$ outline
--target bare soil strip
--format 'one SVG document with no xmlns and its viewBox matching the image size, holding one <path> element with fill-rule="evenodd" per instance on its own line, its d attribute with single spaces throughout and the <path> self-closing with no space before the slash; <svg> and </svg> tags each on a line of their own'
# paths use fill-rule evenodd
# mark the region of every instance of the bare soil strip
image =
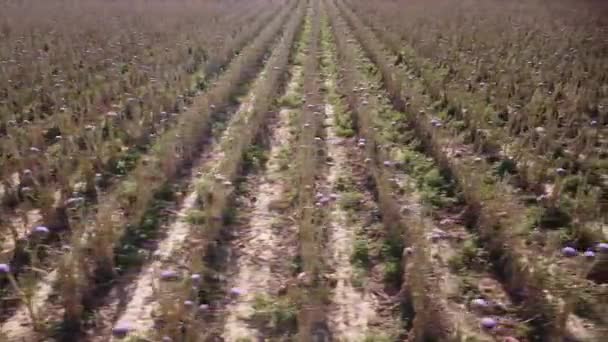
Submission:
<svg viewBox="0 0 608 342">
<path fill-rule="evenodd" d="M 378 200 L 373 193 L 378 190 L 369 181 L 372 174 L 369 161 L 365 160 L 365 141 L 355 137 L 356 125 L 353 121 L 354 114 L 347 109 L 337 85 L 340 67 L 336 53 L 337 45 L 326 17 L 323 27 L 324 68 L 326 95 L 326 125 L 327 136 L 329 197 L 337 200 L 331 207 L 329 218 L 329 234 L 326 250 L 330 251 L 328 266 L 334 273 L 329 276 L 334 284 L 328 308 L 328 324 L 334 338 L 339 341 L 396 340 L 403 336 L 403 323 L 400 317 L 399 296 L 395 296 L 397 289 L 386 280 L 387 258 L 381 251 L 386 244 L 388 230 L 381 220 Z"/>
<path fill-rule="evenodd" d="M 373 321 L 376 315 L 378 303 L 374 295 L 366 290 L 358 290 L 353 285 L 354 270 L 351 261 L 355 239 L 355 232 L 362 229 L 358 221 L 352 222 L 349 218 L 349 213 L 338 204 L 334 203 L 330 215 L 329 238 L 327 250 L 332 251 L 329 265 L 334 271 L 334 278 L 337 282 L 332 297 L 332 305 L 328 316 L 334 337 L 341 341 L 358 341 L 363 340 L 367 332 L 369 323 Z M 328 155 L 333 161 L 329 168 L 329 173 L 327 179 L 327 187 L 330 191 L 336 188 L 340 177 L 350 174 L 349 162 L 346 147 L 353 142 L 337 137 L 335 131 L 335 119 L 333 106 L 328 102 L 325 107 L 327 131 L 327 147 Z M 332 87 L 331 81 L 327 78 L 326 87 Z"/>
<path fill-rule="evenodd" d="M 289 129 L 290 109 L 284 107 L 279 110 L 277 120 L 271 127 L 269 159 L 263 174 L 251 176 L 243 187 L 252 189 L 250 203 L 239 207 L 238 222 L 244 222 L 243 226 L 234 228 L 238 238 L 233 241 L 235 252 L 236 273 L 230 284 L 231 289 L 237 289 L 244 293 L 226 306 L 227 315 L 223 331 L 223 338 L 228 341 L 234 341 L 244 338 L 257 340 L 263 338 L 262 333 L 249 321 L 255 313 L 254 304 L 257 297 L 275 296 L 290 274 L 281 274 L 275 265 L 288 263 L 293 254 L 293 250 L 285 250 L 287 246 L 279 241 L 287 235 L 296 235 L 295 227 L 291 225 L 277 225 L 286 221 L 284 215 L 272 205 L 283 201 L 286 184 L 283 176 L 286 170 L 282 169 L 281 154 L 284 148 L 289 145 L 291 139 Z M 292 72 L 292 78 L 287 87 L 286 96 L 294 95 L 299 84 L 302 72 L 301 67 L 295 66 Z"/>
<path fill-rule="evenodd" d="M 353 284 L 355 272 L 351 259 L 353 254 L 357 231 L 363 230 L 361 218 L 352 218 L 353 212 L 348 212 L 338 203 L 333 202 L 329 213 L 329 236 L 326 250 L 331 251 L 328 265 L 333 271 L 333 278 L 336 284 L 332 294 L 328 317 L 330 329 L 333 337 L 340 341 L 362 341 L 368 333 L 369 326 L 376 318 L 379 303 L 374 294 L 367 289 L 356 288 Z M 341 177 L 352 178 L 352 162 L 349 158 L 348 147 L 353 148 L 354 140 L 339 137 L 336 131 L 338 125 L 334 106 L 326 95 L 325 114 L 325 122 L 327 137 L 326 141 L 328 160 L 331 161 L 328 170 L 326 190 L 332 193 L 322 194 L 324 198 L 339 199 L 341 194 L 336 193 Z M 325 69 L 325 88 L 331 93 L 335 93 L 335 75 Z M 323 52 L 329 63 L 335 62 L 329 47 L 325 44 Z M 323 33 L 326 40 L 328 33 L 325 29 Z"/>
</svg>

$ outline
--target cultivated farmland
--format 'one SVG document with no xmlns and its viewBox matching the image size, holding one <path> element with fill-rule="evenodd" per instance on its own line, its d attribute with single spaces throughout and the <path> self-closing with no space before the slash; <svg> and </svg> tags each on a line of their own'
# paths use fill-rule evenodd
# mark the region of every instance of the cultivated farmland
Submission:
<svg viewBox="0 0 608 342">
<path fill-rule="evenodd" d="M 600 0 L 372 0 L 52 0 L 0 1 L 0 342 L 75 341 L 95 342 L 304 341 L 405 341 L 606 342 L 608 329 L 608 5 Z"/>
</svg>

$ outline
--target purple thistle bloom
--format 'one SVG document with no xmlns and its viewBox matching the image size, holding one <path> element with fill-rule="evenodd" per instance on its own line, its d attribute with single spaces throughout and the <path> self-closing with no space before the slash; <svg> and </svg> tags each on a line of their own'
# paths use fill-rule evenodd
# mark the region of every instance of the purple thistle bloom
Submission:
<svg viewBox="0 0 608 342">
<path fill-rule="evenodd" d="M 43 226 L 38 226 L 34 228 L 34 232 L 38 234 L 45 235 L 50 233 L 49 229 L 47 227 Z"/>
<path fill-rule="evenodd" d="M 200 274 L 192 274 L 190 278 L 191 278 L 192 281 L 196 283 L 200 282 L 202 278 Z"/>
<path fill-rule="evenodd" d="M 497 321 L 494 319 L 490 317 L 485 317 L 481 319 L 481 326 L 486 329 L 492 329 L 496 327 L 497 325 Z"/>
<path fill-rule="evenodd" d="M 160 277 L 163 280 L 170 281 L 177 280 L 179 277 L 178 273 L 172 270 L 164 270 L 166 271 L 162 271 Z"/>
<path fill-rule="evenodd" d="M 0 274 L 5 274 L 10 273 L 10 266 L 8 264 L 2 263 L 0 265 Z"/>
<path fill-rule="evenodd" d="M 578 255 L 578 254 L 577 250 L 571 247 L 564 247 L 562 250 L 562 254 L 567 257 L 574 257 Z"/>
<path fill-rule="evenodd" d="M 230 289 L 230 295 L 234 297 L 236 297 L 241 296 L 245 294 L 245 291 L 239 288 L 238 288 L 235 287 Z"/>
<path fill-rule="evenodd" d="M 593 251 L 589 250 L 585 252 L 584 251 L 584 255 L 585 257 L 590 259 L 595 257 L 595 253 Z"/>
<path fill-rule="evenodd" d="M 488 302 L 485 300 L 481 298 L 478 298 L 471 301 L 471 305 L 476 308 L 484 308 L 488 307 Z"/>
<path fill-rule="evenodd" d="M 119 324 L 115 326 L 112 330 L 112 334 L 117 337 L 123 337 L 127 335 L 132 329 L 131 324 L 127 323 L 119 323 Z"/>
</svg>

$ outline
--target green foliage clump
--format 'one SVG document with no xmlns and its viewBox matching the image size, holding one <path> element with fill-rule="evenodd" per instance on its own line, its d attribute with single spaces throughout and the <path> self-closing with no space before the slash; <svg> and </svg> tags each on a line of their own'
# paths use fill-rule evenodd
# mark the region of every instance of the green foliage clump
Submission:
<svg viewBox="0 0 608 342">
<path fill-rule="evenodd" d="M 193 209 L 188 212 L 186 217 L 185 219 L 189 224 L 196 225 L 200 225 L 204 223 L 206 216 L 204 212 L 200 210 L 196 209 Z"/>
<path fill-rule="evenodd" d="M 402 277 L 401 255 L 404 247 L 402 239 L 391 239 L 389 238 L 384 240 L 380 253 L 384 261 L 383 266 L 383 276 L 386 283 L 397 286 L 401 283 Z"/>
<path fill-rule="evenodd" d="M 303 100 L 301 95 L 296 93 L 290 93 L 292 94 L 287 94 L 279 99 L 278 104 L 281 107 L 283 107 L 291 109 L 299 108 L 303 105 Z"/>
<path fill-rule="evenodd" d="M 475 240 L 466 240 L 463 244 L 459 252 L 452 257 L 448 260 L 448 264 L 451 269 L 455 271 L 461 271 L 467 269 L 483 269 L 486 265 L 486 258 L 483 250 L 478 248 L 477 244 Z"/>
<path fill-rule="evenodd" d="M 347 193 L 343 193 L 340 197 L 340 202 L 339 202 L 341 207 L 346 210 L 360 210 L 363 199 L 363 195 L 361 193 L 355 192 L 345 192 Z"/>
<path fill-rule="evenodd" d="M 261 146 L 257 145 L 253 145 L 247 149 L 244 154 L 243 161 L 243 167 L 245 170 L 254 169 L 258 169 L 262 167 L 267 161 L 268 157 L 265 151 Z"/>
<path fill-rule="evenodd" d="M 517 172 L 517 164 L 515 160 L 511 159 L 504 159 L 497 164 L 495 168 L 495 171 L 498 176 L 502 178 L 508 175 L 516 174 Z"/>
<path fill-rule="evenodd" d="M 296 328 L 298 308 L 296 304 L 287 297 L 274 298 L 267 295 L 256 295 L 254 299 L 253 308 L 255 312 L 251 318 L 255 321 L 276 332 L 285 332 L 292 331 Z"/>
<path fill-rule="evenodd" d="M 353 253 L 351 257 L 351 262 L 356 265 L 362 267 L 368 267 L 369 265 L 370 259 L 368 243 L 365 239 L 356 239 L 354 243 L 354 248 Z"/>
</svg>

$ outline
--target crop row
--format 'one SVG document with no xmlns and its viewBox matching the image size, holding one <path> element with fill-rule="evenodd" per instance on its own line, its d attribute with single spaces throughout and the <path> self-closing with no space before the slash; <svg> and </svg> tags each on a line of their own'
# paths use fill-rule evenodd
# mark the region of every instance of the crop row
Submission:
<svg viewBox="0 0 608 342">
<path fill-rule="evenodd" d="M 123 111 L 118 111 L 121 116 L 131 110 L 132 118 L 99 118 L 94 131 L 77 132 L 49 150 L 39 151 L 22 159 L 23 163 L 16 162 L 9 167 L 2 167 L 10 181 L 5 179 L 2 186 L 3 218 L 5 225 L 12 228 L 12 235 L 5 235 L 3 246 L 4 259 L 12 257 L 12 245 L 29 233 L 29 225 L 36 223 L 44 225 L 55 232 L 68 228 L 65 220 L 57 219 L 55 214 L 66 210 L 66 202 L 94 202 L 97 196 L 97 192 L 107 190 L 119 177 L 128 173 L 135 167 L 138 158 L 148 150 L 149 146 L 159 136 L 170 128 L 170 124 L 176 121 L 178 114 L 143 115 L 146 107 L 128 107 Z M 220 50 L 205 66 L 225 66 L 262 27 L 275 12 L 269 9 L 263 12 L 256 18 L 250 18 L 251 26 L 245 25 L 239 33 L 230 38 L 226 37 L 226 43 Z M 40 210 L 41 222 L 16 222 L 11 219 L 14 215 L 36 213 L 33 209 Z M 207 82 L 211 82 L 217 71 L 206 73 L 203 79 Z M 84 149 L 80 149 L 77 144 L 85 144 Z M 20 174 L 12 174 L 13 169 L 18 170 Z M 186 106 L 179 111 L 187 110 Z"/>
<path fill-rule="evenodd" d="M 463 209 L 457 198 L 457 192 L 447 176 L 440 173 L 436 165 L 420 152 L 413 138 L 414 133 L 406 121 L 407 114 L 393 110 L 387 96 L 378 86 L 373 64 L 365 58 L 332 4 L 334 34 L 337 39 L 342 75 L 341 89 L 348 101 L 349 107 L 356 116 L 359 145 L 363 145 L 368 157 L 367 164 L 373 178 L 385 227 L 390 227 L 394 231 L 388 232 L 396 248 L 402 240 L 405 247 L 402 260 L 403 274 L 402 294 L 405 312 L 409 320 L 409 336 L 415 340 L 435 339 L 444 340 L 464 340 L 472 338 L 483 341 L 493 340 L 489 333 L 492 329 L 480 329 L 480 324 L 497 322 L 490 314 L 497 314 L 497 304 L 501 306 L 511 314 L 498 313 L 500 329 L 493 330 L 498 336 L 527 337 L 524 323 L 517 317 L 513 317 L 513 309 L 503 295 L 500 283 L 484 265 L 487 261 L 475 246 L 474 238 L 458 221 L 463 220 L 456 214 Z M 469 307 L 467 301 L 490 303 L 482 308 Z M 401 256 L 400 248 L 397 255 Z"/>
<path fill-rule="evenodd" d="M 231 21 L 238 22 L 261 8 L 267 2 L 254 2 L 243 6 L 227 7 L 217 2 L 206 3 L 184 2 L 184 6 L 172 7 L 160 2 L 148 2 L 144 7 L 137 4 L 113 4 L 100 10 L 98 1 L 84 1 L 75 6 L 68 6 L 62 3 L 44 4 L 47 6 L 7 6 L 0 22 L 7 27 L 3 35 L 1 78 L 8 84 L 4 92 L 2 126 L 6 132 L 8 121 L 15 121 L 10 125 L 21 125 L 25 119 L 31 123 L 55 113 L 63 106 L 67 106 L 82 118 L 90 115 L 104 108 L 94 108 L 99 104 L 107 110 L 120 92 L 128 91 L 148 82 L 171 80 L 178 68 L 194 72 L 199 64 L 213 57 L 228 38 L 223 32 Z M 130 20 L 130 16 L 141 16 L 139 21 Z M 80 25 L 81 30 L 75 30 L 73 25 Z M 35 28 L 26 28 L 36 22 Z M 16 23 L 13 18 L 21 18 Z"/>
<path fill-rule="evenodd" d="M 447 130 L 426 114 L 432 108 L 429 102 L 420 102 L 420 85 L 408 79 L 396 68 L 374 36 L 349 9 L 340 2 L 340 9 L 347 19 L 370 57 L 377 65 L 383 77 L 383 82 L 396 108 L 416 114 L 409 116 L 410 124 L 414 126 L 418 137 L 444 169 L 452 173 L 461 186 L 464 197 L 471 208 L 480 237 L 502 275 L 508 279 L 508 288 L 512 295 L 517 295 L 522 303 L 526 303 L 529 317 L 541 318 L 537 323 L 542 322 L 545 336 L 563 336 L 567 333 L 580 336 L 597 333 L 601 326 L 602 316 L 601 300 L 604 296 L 600 287 L 570 272 L 565 266 L 573 268 L 587 261 L 581 260 L 557 260 L 559 251 L 546 255 L 532 254 L 520 231 L 528 227 L 530 219 L 526 217 L 528 213 L 517 198 L 517 194 L 509 190 L 504 183 L 488 181 L 493 173 L 483 161 L 467 145 L 458 147 L 468 151 L 457 156 L 452 153 L 449 141 L 454 139 Z M 574 315 L 572 310 L 590 320 L 585 323 L 585 328 L 580 328 L 580 316 Z M 550 262 L 559 262 L 560 268 L 552 267 Z M 602 245 L 597 246 L 599 254 L 603 254 Z M 599 267 L 601 263 L 601 256 L 595 264 Z M 479 174 L 488 175 L 482 178 Z"/>
<path fill-rule="evenodd" d="M 310 20 L 307 27 L 308 40 L 304 52 L 305 58 L 303 62 L 303 101 L 297 122 L 298 128 L 295 157 L 296 170 L 294 184 L 296 188 L 296 217 L 298 229 L 298 258 L 301 263 L 298 276 L 299 286 L 298 296 L 299 310 L 297 319 L 298 331 L 298 341 L 308 341 L 317 338 L 324 332 L 325 315 L 323 302 L 324 298 L 324 288 L 323 277 L 324 263 L 322 249 L 324 245 L 323 216 L 315 197 L 318 190 L 318 180 L 321 175 L 322 169 L 321 158 L 323 154 L 323 145 L 322 130 L 324 106 L 320 90 L 321 85 L 320 72 L 320 37 L 321 31 L 320 14 L 320 1 L 314 0 L 311 6 Z"/>
<path fill-rule="evenodd" d="M 42 217 L 39 219 L 43 222 L 29 222 L 29 224 L 38 223 L 46 227 L 50 230 L 50 236 L 54 236 L 65 228 L 69 228 L 69 224 L 66 220 L 65 214 L 61 215 L 60 220 L 56 219 L 56 213 L 63 213 L 69 206 L 70 200 L 66 202 L 57 200 L 52 188 L 44 190 L 48 193 L 41 197 L 47 199 L 40 206 Z M 9 236 L 5 236 L 5 240 L 3 244 L 3 259 L 10 261 L 14 254 L 19 252 L 14 250 L 15 244 L 20 245 L 21 239 L 31 239 L 30 234 L 36 234 L 28 227 L 28 222 L 21 222 L 25 227 L 17 227 L 13 229 L 13 239 L 9 242 Z M 121 173 L 126 175 L 130 171 L 136 167 L 137 158 L 150 148 L 143 145 L 138 146 L 124 146 L 129 150 L 124 152 L 122 158 L 124 164 L 129 164 L 128 167 L 125 166 Z M 108 194 L 103 194 L 105 199 L 109 197 L 111 193 L 115 193 L 119 190 L 117 186 L 110 187 L 114 182 L 107 180 L 102 184 L 99 183 L 99 179 L 95 180 L 87 179 L 87 184 L 86 189 L 98 190 L 107 190 Z M 240 45 L 231 45 L 232 43 L 223 48 L 227 51 L 239 51 L 246 42 L 246 39 L 258 33 L 254 30 L 253 32 L 244 34 L 236 37 L 232 42 L 238 42 Z M 260 28 L 263 23 L 268 19 L 267 15 L 273 15 L 270 12 L 266 15 L 262 15 L 254 24 L 254 28 Z M 215 62 L 220 62 L 224 65 L 229 62 L 231 58 L 231 54 L 226 54 L 223 59 Z M 13 225 L 8 214 L 5 218 L 8 227 Z M 23 190 L 28 185 L 33 188 L 32 184 L 25 183 L 18 186 Z M 23 211 L 31 212 L 32 207 L 24 206 Z M 156 132 L 160 137 L 164 131 L 157 128 Z M 196 106 L 201 104 L 194 103 L 192 113 L 197 110 Z M 91 198 L 76 197 L 76 199 L 87 199 L 87 204 Z M 69 193 L 70 198 L 74 199 L 75 194 Z M 112 180 L 117 182 L 121 178 L 117 177 Z M 90 174 L 94 170 L 89 170 L 84 174 Z M 67 174 L 70 173 L 64 167 L 63 171 Z M 103 203 L 103 199 L 99 198 L 98 202 Z M 77 193 L 77 196 L 83 196 L 83 193 Z M 153 138 L 147 143 L 154 143 Z M 85 222 L 75 222 L 71 221 L 76 224 Z M 130 151 L 136 151 L 137 155 Z M 79 191 L 85 191 L 83 188 Z M 35 182 L 31 178 L 30 181 Z"/>
<path fill-rule="evenodd" d="M 494 91 L 476 91 L 472 88 L 463 86 L 467 81 L 463 75 L 478 75 L 484 67 L 451 61 L 437 61 L 432 58 L 422 58 L 419 51 L 406 41 L 404 29 L 387 18 L 388 13 L 362 16 L 394 54 L 400 54 L 398 61 L 407 71 L 407 78 L 418 83 L 427 91 L 436 113 L 435 121 L 457 133 L 460 142 L 470 144 L 495 167 L 498 175 L 526 193 L 528 200 L 540 202 L 539 221 L 548 226 L 563 227 L 565 232 L 579 248 L 586 249 L 606 237 L 604 207 L 608 187 L 605 179 L 603 163 L 605 151 L 605 126 L 601 121 L 603 96 L 588 98 L 580 93 L 603 91 L 589 79 L 579 82 L 579 75 L 566 80 L 561 76 L 556 79 L 544 70 L 536 70 L 532 73 L 544 79 L 538 87 L 531 87 L 535 94 L 527 105 L 517 105 L 515 99 Z M 517 73 L 503 70 L 484 76 L 483 84 L 497 88 L 503 80 L 501 75 Z M 548 90 L 544 88 L 568 87 L 568 83 L 580 83 L 570 99 L 564 98 L 560 89 Z M 538 68 L 554 68 L 556 62 L 549 58 L 533 57 L 539 64 Z M 591 53 L 582 59 L 591 69 L 594 64 L 595 54 Z M 573 101 L 584 102 L 581 109 L 571 103 Z M 581 34 L 564 26 L 568 34 Z M 468 33 L 460 31 L 461 38 L 468 37 Z M 601 79 L 603 74 L 599 71 L 593 75 Z M 353 7 L 362 9 L 363 3 Z M 578 73 L 569 69 L 570 74 Z M 591 116 L 584 120 L 583 115 Z M 485 62 L 482 57 L 480 64 Z"/>
<path fill-rule="evenodd" d="M 21 241 L 32 239 L 37 232 L 30 230 L 30 226 L 36 223 L 49 229 L 49 233 L 42 242 L 49 241 L 59 233 L 73 225 L 84 223 L 85 217 L 72 217 L 68 223 L 65 212 L 75 207 L 69 203 L 77 204 L 77 207 L 87 207 L 87 211 L 92 211 L 91 206 L 97 202 L 101 203 L 110 193 L 118 191 L 115 187 L 121 176 L 127 175 L 137 164 L 138 159 L 149 149 L 149 145 L 155 142 L 155 138 L 151 137 L 134 145 L 129 145 L 127 141 L 120 144 L 123 148 L 118 153 L 112 152 L 114 157 L 105 158 L 102 151 L 92 151 L 97 154 L 98 162 L 97 167 L 86 158 L 81 159 L 82 165 L 76 174 L 70 176 L 71 171 L 62 164 L 65 181 L 74 184 L 82 174 L 85 179 L 85 187 L 75 194 L 62 186 L 70 186 L 66 184 L 55 184 L 61 188 L 62 195 L 55 194 L 53 184 L 47 184 L 45 188 L 31 184 L 20 184 L 19 188 L 23 189 L 24 185 L 41 190 L 41 197 L 48 200 L 32 204 L 23 206 L 17 209 L 17 213 L 25 211 L 29 217 L 37 206 L 41 213 L 40 222 L 28 222 L 24 219 L 16 223 L 11 221 L 10 216 L 5 217 L 6 225 L 12 228 L 12 236 L 6 236 L 3 245 L 3 259 L 11 262 L 14 271 L 18 271 L 22 266 L 18 260 L 10 260 L 18 257 L 26 246 Z M 228 64 L 232 56 L 232 51 L 239 52 L 248 39 L 257 34 L 269 17 L 275 13 L 269 11 L 255 20 L 252 32 L 245 31 L 233 39 L 223 48 L 227 53 L 223 55 L 222 59 L 216 59 L 214 63 Z M 160 119 L 166 121 L 161 128 L 158 124 L 146 129 L 151 136 L 160 136 L 170 128 L 169 123 L 177 121 L 177 114 L 168 118 Z M 108 178 L 101 174 L 94 176 L 95 172 L 110 168 L 117 164 L 122 165 L 117 175 L 113 178 Z M 103 139 L 98 143 L 105 144 L 101 148 L 105 150 L 115 144 L 116 140 L 99 137 Z M 59 168 L 63 158 L 48 158 L 58 165 L 52 168 Z M 43 170 L 37 170 L 35 172 L 39 177 Z M 206 78 L 211 82 L 212 73 Z M 100 175 L 104 180 L 99 180 Z"/>
<path fill-rule="evenodd" d="M 426 79 L 431 83 L 442 82 L 445 88 L 434 87 L 429 89 L 436 96 L 446 88 L 456 89 L 447 83 L 455 82 L 484 98 L 477 103 L 489 106 L 484 121 L 488 124 L 500 125 L 501 121 L 508 121 L 511 128 L 518 124 L 532 128 L 545 125 L 549 128 L 554 128 L 550 121 L 559 121 L 559 131 L 575 134 L 595 120 L 598 125 L 605 121 L 605 90 L 601 86 L 606 77 L 605 70 L 601 65 L 601 52 L 606 43 L 602 38 L 606 24 L 601 14 L 606 11 L 606 6 L 571 6 L 572 11 L 563 11 L 572 3 L 565 1 L 546 7 L 541 2 L 533 1 L 520 6 L 508 3 L 497 6 L 468 1 L 455 4 L 439 1 L 434 8 L 437 18 L 426 20 L 427 13 L 421 12 L 422 7 L 418 3 L 383 2 L 381 6 L 369 7 L 365 2 L 351 1 L 361 10 L 369 11 L 367 17 L 382 18 L 381 26 L 402 41 L 401 50 L 405 57 L 413 53 L 429 59 L 429 63 L 435 68 L 434 78 Z M 542 13 L 543 19 L 529 13 Z M 403 20 L 403 14 L 407 14 L 409 20 Z M 477 25 L 469 25 L 473 21 L 478 21 Z M 456 32 L 452 35 L 445 33 Z"/>
<path fill-rule="evenodd" d="M 212 50 L 208 57 L 202 58 L 191 68 L 182 69 L 188 54 L 186 50 L 181 60 L 174 60 L 158 54 L 156 64 L 168 69 L 163 71 L 164 75 L 151 75 L 138 84 L 102 84 L 109 89 L 104 99 L 87 98 L 82 85 L 76 88 L 83 93 L 80 97 L 63 99 L 68 103 L 52 111 L 53 115 L 41 120 L 28 120 L 22 125 L 16 122 L 10 124 L 2 141 L 3 170 L 4 190 L 12 195 L 9 202 L 18 201 L 13 197 L 29 197 L 17 192 L 11 181 L 17 171 L 17 177 L 23 177 L 23 170 L 28 169 L 33 172 L 33 178 L 43 184 L 62 178 L 56 174 L 62 168 L 66 174 L 81 170 L 81 164 L 94 153 L 97 158 L 92 158 L 90 163 L 95 172 L 104 174 L 109 171 L 124 169 L 120 162 L 120 154 L 124 154 L 125 146 L 132 148 L 152 138 L 154 131 L 163 127 L 191 100 L 187 97 L 194 94 L 193 90 L 204 87 L 228 58 L 244 44 L 233 39 L 235 35 L 243 41 L 244 34 L 239 34 L 241 26 L 253 25 L 258 13 L 237 16 L 226 13 L 225 17 L 213 27 L 221 29 L 215 33 L 209 29 L 209 36 L 221 35 L 212 41 L 193 42 L 198 47 Z M 68 186 L 81 181 L 81 179 L 68 179 Z M 239 24 L 239 29 L 229 30 L 234 21 Z M 87 108 L 81 108 L 81 98 L 89 104 Z M 182 53 L 182 48 L 167 50 Z M 29 194 L 35 202 L 37 193 Z"/>
<path fill-rule="evenodd" d="M 199 177 L 196 188 L 196 207 L 203 213 L 198 227 L 190 232 L 188 239 L 195 242 L 188 244 L 188 251 L 183 251 L 179 258 L 170 258 L 162 263 L 163 268 L 159 273 L 160 281 L 155 296 L 156 316 L 160 326 L 159 334 L 176 339 L 186 336 L 197 336 L 206 324 L 200 313 L 200 308 L 208 305 L 206 296 L 208 281 L 212 276 L 208 271 L 208 258 L 225 223 L 226 215 L 235 198 L 235 189 L 238 178 L 243 173 L 243 162 L 249 147 L 253 144 L 268 122 L 268 114 L 272 101 L 282 83 L 295 38 L 304 17 L 305 2 L 300 2 L 286 27 L 282 38 L 266 63 L 266 67 L 255 84 L 243 107 L 228 127 L 224 137 L 217 146 L 216 159 L 206 167 Z M 172 283 L 166 275 L 167 272 L 175 272 L 184 282 Z M 181 274 L 178 269 L 186 269 L 189 274 Z M 129 323 L 118 321 L 119 326 Z"/>
</svg>

